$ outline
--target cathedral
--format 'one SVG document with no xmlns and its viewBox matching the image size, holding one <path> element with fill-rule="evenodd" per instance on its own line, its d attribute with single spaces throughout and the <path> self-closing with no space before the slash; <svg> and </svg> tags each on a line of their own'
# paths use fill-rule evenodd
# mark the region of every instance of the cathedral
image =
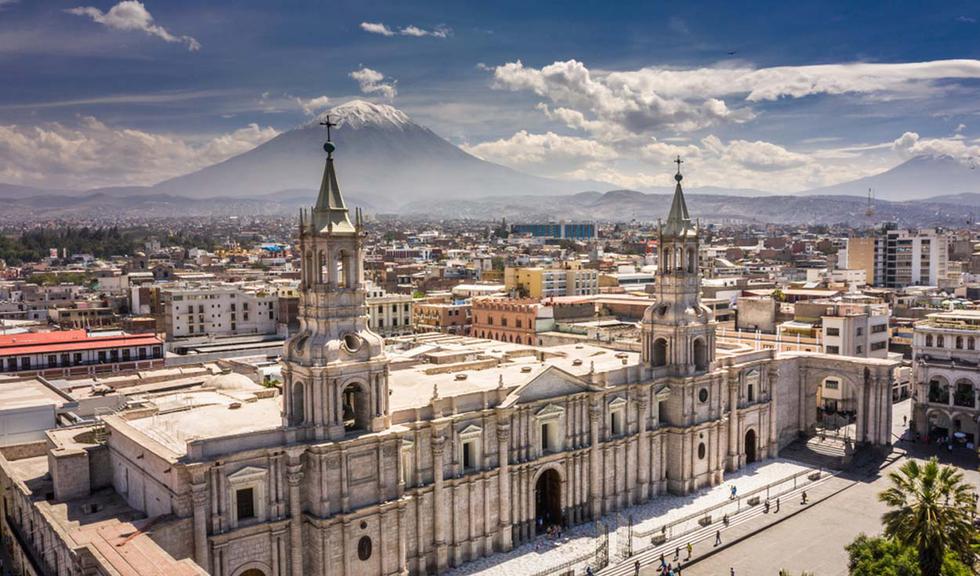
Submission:
<svg viewBox="0 0 980 576">
<path fill-rule="evenodd" d="M 184 568 L 196 566 L 215 576 L 372 576 L 436 574 L 532 540 L 549 526 L 585 523 L 668 494 L 684 494 L 724 482 L 726 473 L 777 455 L 781 447 L 814 430 L 817 414 L 817 388 L 826 377 L 842 381 L 857 398 L 857 442 L 880 447 L 890 443 L 892 361 L 720 347 L 711 311 L 700 302 L 699 226 L 687 212 L 679 160 L 672 205 L 660 229 L 656 298 L 642 319 L 640 352 L 625 352 L 583 344 L 542 348 L 493 342 L 443 365 L 391 359 L 382 338 L 368 328 L 364 274 L 364 234 L 361 213 L 347 209 L 335 171 L 334 146 L 328 139 L 323 177 L 315 206 L 299 215 L 299 248 L 302 260 L 300 327 L 284 347 L 282 394 L 233 404 L 210 397 L 181 412 L 151 409 L 105 417 L 101 443 L 79 434 L 49 433 L 47 460 L 51 499 L 35 493 L 29 477 L 12 462 L 0 462 L 6 519 L 44 537 L 17 544 L 20 555 L 58 560 L 58 574 L 90 574 L 103 556 L 88 552 L 52 514 L 56 503 L 82 501 L 98 489 L 110 491 L 120 509 L 155 524 L 147 532 L 163 554 Z"/>
</svg>

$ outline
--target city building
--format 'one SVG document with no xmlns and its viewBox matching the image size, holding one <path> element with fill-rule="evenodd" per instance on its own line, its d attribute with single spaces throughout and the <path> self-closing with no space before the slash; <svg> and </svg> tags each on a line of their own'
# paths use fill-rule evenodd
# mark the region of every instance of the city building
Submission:
<svg viewBox="0 0 980 576">
<path fill-rule="evenodd" d="M 977 392 L 980 387 L 980 310 L 962 310 L 934 313 L 915 324 L 913 339 L 913 405 L 912 428 L 923 437 L 932 440 L 947 438 L 950 443 L 967 446 L 974 451 L 980 444 L 980 406 Z"/>
<path fill-rule="evenodd" d="M 873 278 L 875 286 L 890 288 L 903 288 L 909 286 L 938 286 L 946 277 L 948 266 L 948 250 L 949 236 L 939 229 L 910 230 L 885 227 L 876 238 L 874 259 L 875 265 Z"/>
<path fill-rule="evenodd" d="M 144 369 L 163 365 L 163 342 L 153 334 L 128 334 L 120 331 L 92 332 L 77 328 L 77 330 L 0 335 L 0 373 L 36 374 L 46 376 L 71 375 L 122 370 Z"/>
<path fill-rule="evenodd" d="M 561 221 L 557 223 L 536 223 L 514 224 L 510 226 L 510 234 L 521 235 L 529 235 L 536 238 L 549 239 L 565 239 L 587 241 L 597 239 L 597 228 L 595 223 L 574 223 Z"/>
<path fill-rule="evenodd" d="M 532 299 L 477 298 L 472 301 L 473 325 L 471 331 L 472 336 L 520 344 L 537 345 L 537 333 L 553 330 L 555 326 L 554 308 Z"/>
<path fill-rule="evenodd" d="M 506 267 L 504 275 L 506 290 L 521 296 L 539 300 L 552 297 L 592 295 L 598 293 L 598 271 L 594 269 L 579 268 Z"/>
<path fill-rule="evenodd" d="M 370 284 L 366 287 L 367 297 L 367 306 L 369 314 L 369 327 L 375 332 L 386 337 L 403 335 L 412 333 L 413 329 L 412 325 L 414 316 L 414 301 L 411 295 L 407 294 L 387 293 L 383 288 Z"/>
<path fill-rule="evenodd" d="M 163 312 L 163 327 L 167 339 L 204 336 L 233 336 L 277 333 L 279 309 L 277 303 L 277 296 L 274 290 L 246 290 L 239 286 L 206 283 L 198 285 L 189 285 L 169 287 L 161 290 L 161 300 Z"/>
<path fill-rule="evenodd" d="M 414 305 L 412 325 L 415 332 L 425 333 L 430 332 L 437 332 L 464 335 L 469 334 L 472 322 L 471 307 L 470 303 L 446 302 L 416 302 Z"/>
<path fill-rule="evenodd" d="M 337 183 L 330 141 L 317 205 L 301 214 L 299 248 L 303 260 L 299 329 L 283 349 L 283 396 L 256 397 L 217 388 L 160 397 L 131 413 L 104 416 L 98 424 L 48 431 L 43 455 L 0 460 L 4 534 L 19 535 L 2 541 L 10 556 L 69 576 L 117 572 L 106 567 L 127 552 L 167 574 L 191 574 L 185 561 L 222 576 L 297 576 L 316 573 L 367 576 L 436 573 L 528 542 L 555 526 L 589 523 L 671 493 L 683 495 L 724 482 L 726 473 L 777 455 L 781 447 L 814 429 L 819 413 L 814 402 L 820 381 L 837 378 L 858 401 L 854 439 L 859 445 L 885 446 L 891 433 L 890 382 L 894 361 L 716 348 L 713 315 L 699 301 L 698 230 L 688 215 L 679 171 L 670 214 L 662 229 L 656 303 L 643 315 L 641 352 L 620 352 L 581 343 L 539 350 L 515 344 L 449 352 L 462 360 L 448 365 L 392 361 L 380 337 L 369 328 L 363 271 L 364 233 L 359 213 L 352 222 Z M 53 514 L 93 508 L 102 512 L 94 521 L 114 517 L 128 535 L 101 557 L 87 554 Z"/>
<path fill-rule="evenodd" d="M 795 318 L 800 321 L 818 318 L 820 325 L 820 337 L 825 353 L 839 355 L 884 358 L 888 356 L 890 310 L 887 304 L 834 301 L 799 302 L 795 306 Z"/>
</svg>

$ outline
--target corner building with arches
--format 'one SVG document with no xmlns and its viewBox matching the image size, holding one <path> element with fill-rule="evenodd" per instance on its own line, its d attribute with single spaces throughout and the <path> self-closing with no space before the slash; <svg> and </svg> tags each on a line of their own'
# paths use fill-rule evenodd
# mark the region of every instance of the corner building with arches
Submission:
<svg viewBox="0 0 980 576">
<path fill-rule="evenodd" d="M 106 471 L 98 480 L 131 510 L 159 523 L 149 537 L 176 560 L 188 559 L 217 576 L 374 576 L 434 574 L 533 540 L 551 525 L 577 525 L 668 494 L 685 494 L 724 482 L 726 473 L 777 455 L 781 447 L 816 427 L 818 387 L 829 377 L 845 383 L 857 406 L 857 442 L 881 447 L 890 443 L 892 361 L 717 347 L 712 312 L 700 302 L 699 229 L 688 213 L 679 170 L 671 208 L 661 230 L 656 299 L 642 320 L 641 353 L 583 345 L 542 347 L 491 341 L 447 365 L 392 360 L 366 322 L 362 219 L 344 206 L 330 146 L 317 203 L 299 219 L 303 267 L 298 332 L 285 344 L 282 395 L 245 402 L 234 408 L 213 402 L 178 411 L 106 416 L 104 444 L 78 447 L 63 437 L 51 435 L 49 454 L 55 501 L 81 498 L 95 488 L 95 475 L 86 483 L 71 475 L 96 457 Z M 26 482 L 8 474 L 0 478 L 13 496 L 8 518 L 30 518 L 33 527 L 46 521 Z"/>
</svg>

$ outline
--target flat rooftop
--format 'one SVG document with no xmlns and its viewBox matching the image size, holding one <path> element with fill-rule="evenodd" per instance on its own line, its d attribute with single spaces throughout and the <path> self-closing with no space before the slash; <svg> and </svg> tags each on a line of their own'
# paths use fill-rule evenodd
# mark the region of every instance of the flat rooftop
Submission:
<svg viewBox="0 0 980 576">
<path fill-rule="evenodd" d="M 48 405 L 60 405 L 68 401 L 37 379 L 30 380 L 8 381 L 0 380 L 0 411 L 13 410 L 21 408 Z"/>
</svg>

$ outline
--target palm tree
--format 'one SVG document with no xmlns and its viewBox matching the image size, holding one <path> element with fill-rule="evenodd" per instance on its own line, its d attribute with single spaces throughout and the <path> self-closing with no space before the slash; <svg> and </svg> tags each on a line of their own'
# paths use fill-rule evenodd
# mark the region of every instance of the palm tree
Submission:
<svg viewBox="0 0 980 576">
<path fill-rule="evenodd" d="M 972 558 L 971 548 L 976 538 L 971 522 L 971 510 L 974 504 L 972 488 L 963 480 L 963 473 L 950 466 L 940 466 L 935 457 L 923 465 L 914 460 L 908 460 L 899 470 L 888 473 L 893 485 L 878 495 L 879 500 L 892 508 L 882 516 L 886 536 L 894 538 L 903 545 L 914 547 L 918 552 L 919 565 L 923 576 L 940 576 L 944 556 L 948 552 L 954 552 L 970 565 Z"/>
</svg>

